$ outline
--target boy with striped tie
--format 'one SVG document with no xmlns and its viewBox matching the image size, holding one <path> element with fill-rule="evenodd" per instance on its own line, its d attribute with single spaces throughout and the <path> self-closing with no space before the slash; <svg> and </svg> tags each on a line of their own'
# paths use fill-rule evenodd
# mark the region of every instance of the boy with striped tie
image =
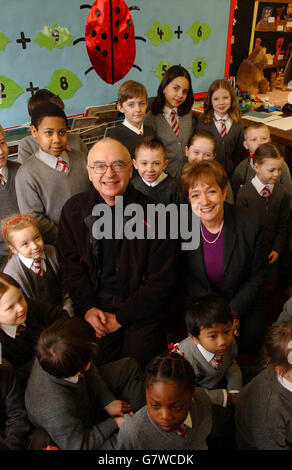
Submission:
<svg viewBox="0 0 292 470">
<path fill-rule="evenodd" d="M 55 244 L 57 237 L 57 229 L 61 210 L 65 202 L 73 195 L 90 189 L 90 183 L 88 179 L 86 167 L 86 154 L 72 150 L 69 154 L 66 150 L 67 140 L 67 119 L 63 110 L 55 104 L 48 102 L 36 106 L 33 110 L 31 120 L 31 131 L 34 138 L 38 140 L 39 148 L 36 153 L 22 164 L 15 181 L 17 198 L 20 211 L 33 214 L 37 221 L 45 242 Z"/>
</svg>

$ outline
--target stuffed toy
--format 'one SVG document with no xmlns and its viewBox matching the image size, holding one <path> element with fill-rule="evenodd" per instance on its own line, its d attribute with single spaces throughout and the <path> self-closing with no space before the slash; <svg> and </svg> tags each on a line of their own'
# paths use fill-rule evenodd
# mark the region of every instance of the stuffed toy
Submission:
<svg viewBox="0 0 292 470">
<path fill-rule="evenodd" d="M 263 71 L 268 64 L 268 60 L 266 56 L 266 49 L 260 45 L 261 39 L 257 37 L 254 51 L 247 57 L 249 58 L 243 60 L 238 69 L 236 77 L 236 82 L 240 89 L 247 92 L 251 95 L 256 95 L 259 93 L 265 94 L 269 89 L 269 84 L 268 80 L 264 76 Z"/>
</svg>

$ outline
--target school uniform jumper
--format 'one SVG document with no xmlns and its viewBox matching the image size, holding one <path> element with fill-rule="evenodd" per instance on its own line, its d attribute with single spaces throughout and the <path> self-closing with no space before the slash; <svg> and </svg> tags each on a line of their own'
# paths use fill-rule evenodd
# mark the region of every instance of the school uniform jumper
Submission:
<svg viewBox="0 0 292 470">
<path fill-rule="evenodd" d="M 18 204 L 19 208 L 22 213 L 32 213 L 38 222 L 40 230 L 46 243 L 55 244 L 57 236 L 57 229 L 62 208 L 65 202 L 73 195 L 88 190 L 91 186 L 86 169 L 86 160 L 83 154 L 73 151 L 68 153 L 70 169 L 68 173 L 64 173 L 50 167 L 35 155 L 22 164 L 17 174 L 15 184 Z"/>
<path fill-rule="evenodd" d="M 44 249 L 46 268 L 46 270 L 43 277 L 39 275 L 29 268 L 25 266 L 18 255 L 14 254 L 5 267 L 4 273 L 8 274 L 16 280 L 25 296 L 29 298 L 47 303 L 58 305 L 68 311 L 71 316 L 73 315 L 73 306 L 68 294 L 65 293 L 62 284 L 61 276 L 57 258 L 56 248 L 51 245 L 44 245 Z"/>
<path fill-rule="evenodd" d="M 152 421 L 148 413 L 147 405 L 142 408 L 133 416 L 125 415 L 125 421 L 119 430 L 118 439 L 118 450 L 207 450 L 207 444 L 206 440 L 211 432 L 212 426 L 212 414 L 210 401 L 204 390 L 195 389 L 194 396 L 189 410 L 192 422 L 192 428 L 187 428 L 185 436 L 180 435 L 175 431 L 168 432 L 164 431 Z"/>
<path fill-rule="evenodd" d="M 261 372 L 244 387 L 236 401 L 235 410 L 235 422 L 237 443 L 239 450 L 292 450 L 292 392 L 284 387 L 279 381 L 276 372 L 269 367 Z"/>
<path fill-rule="evenodd" d="M 19 209 L 17 201 L 15 186 L 15 177 L 17 172 L 21 165 L 15 161 L 7 160 L 8 177 L 6 185 L 0 185 L 0 219 L 2 219 L 9 215 L 13 213 L 18 213 Z M 8 252 L 3 238 L 2 233 L 0 233 L 0 271 L 2 271 L 7 261 Z"/>
<path fill-rule="evenodd" d="M 150 128 L 152 132 L 165 146 L 168 163 L 165 172 L 172 176 L 173 178 L 178 179 L 180 176 L 183 165 L 186 163 L 185 148 L 193 131 L 194 123 L 192 115 L 192 111 L 182 116 L 178 116 L 179 128 L 179 136 L 176 135 L 162 113 L 154 116 L 150 110 L 146 115 L 143 123 Z"/>
</svg>

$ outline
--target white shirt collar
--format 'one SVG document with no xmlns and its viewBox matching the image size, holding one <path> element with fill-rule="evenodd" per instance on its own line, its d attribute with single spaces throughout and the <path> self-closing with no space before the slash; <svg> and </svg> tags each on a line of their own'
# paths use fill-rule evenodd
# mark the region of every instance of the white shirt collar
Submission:
<svg viewBox="0 0 292 470">
<path fill-rule="evenodd" d="M 292 383 L 283 377 L 277 374 L 277 376 L 278 380 L 283 387 L 291 392 L 292 392 Z"/>
<path fill-rule="evenodd" d="M 0 327 L 6 334 L 12 338 L 15 338 L 16 336 L 17 329 L 17 325 L 9 325 L 1 323 L 0 322 Z"/>
<path fill-rule="evenodd" d="M 197 346 L 201 353 L 208 363 L 215 357 L 215 354 L 208 351 L 200 344 L 197 344 Z"/>
<path fill-rule="evenodd" d="M 31 269 L 34 259 L 25 257 L 22 254 L 18 253 L 18 256 L 22 262 L 27 268 Z M 40 257 L 42 261 L 46 259 L 46 257 L 44 251 L 43 252 Z"/>
<path fill-rule="evenodd" d="M 130 122 L 125 118 L 124 122 L 123 120 L 123 125 L 125 126 L 134 132 L 138 135 L 140 135 L 141 132 L 142 134 L 143 136 L 143 121 L 141 127 L 140 129 L 139 129 L 131 124 L 132 123 L 128 123 Z"/>
<path fill-rule="evenodd" d="M 166 119 L 170 119 L 170 115 L 172 111 L 174 111 L 176 115 L 177 119 L 178 117 L 178 112 L 177 107 L 172 108 L 172 109 L 167 106 L 164 106 L 163 109 L 163 113 Z"/>
<path fill-rule="evenodd" d="M 43 150 L 39 148 L 38 152 L 36 152 L 36 157 L 38 158 L 46 164 L 51 168 L 55 169 L 57 165 L 57 163 L 58 157 L 56 157 L 43 151 Z M 61 158 L 70 166 L 69 158 L 68 153 L 64 150 L 60 155 L 59 157 Z"/>
<path fill-rule="evenodd" d="M 143 178 L 142 179 L 144 183 L 148 186 L 154 187 L 156 186 L 164 180 L 168 175 L 169 174 L 167 174 L 163 172 L 162 172 L 158 178 L 154 181 L 150 183 L 148 182 Z"/>
<path fill-rule="evenodd" d="M 228 114 L 224 115 L 223 117 L 219 115 L 219 114 L 214 111 L 214 117 L 216 121 L 221 121 L 223 119 L 226 121 L 228 121 L 230 118 Z"/>
<path fill-rule="evenodd" d="M 0 169 L 0 173 L 4 178 L 7 182 L 8 176 L 8 169 L 6 165 L 4 166 Z"/>
<path fill-rule="evenodd" d="M 71 383 L 76 384 L 78 383 L 80 375 L 83 375 L 79 372 L 75 375 L 70 377 L 64 378 L 64 380 Z"/>
<path fill-rule="evenodd" d="M 261 195 L 261 193 L 264 188 L 264 187 L 268 186 L 271 192 L 273 191 L 274 185 L 272 184 L 263 184 L 256 175 L 251 181 L 253 185 L 259 194 Z"/>
</svg>

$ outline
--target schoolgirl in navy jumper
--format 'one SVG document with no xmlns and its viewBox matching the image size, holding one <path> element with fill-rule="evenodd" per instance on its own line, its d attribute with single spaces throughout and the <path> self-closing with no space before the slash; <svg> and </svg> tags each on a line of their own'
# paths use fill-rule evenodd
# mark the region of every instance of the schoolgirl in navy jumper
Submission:
<svg viewBox="0 0 292 470">
<path fill-rule="evenodd" d="M 165 73 L 158 89 L 157 96 L 154 100 L 149 111 L 145 117 L 144 124 L 151 129 L 153 133 L 164 145 L 166 149 L 168 164 L 166 172 L 175 178 L 179 178 L 182 167 L 186 160 L 184 150 L 193 129 L 192 107 L 194 99 L 190 75 L 186 69 L 181 66 L 176 65 L 169 68 Z"/>
<path fill-rule="evenodd" d="M 218 79 L 211 84 L 204 101 L 204 112 L 198 124 L 198 129 L 204 129 L 210 131 L 216 138 L 218 145 L 218 150 L 216 156 L 216 160 L 220 162 L 225 168 L 229 177 L 231 176 L 234 169 L 240 160 L 240 155 L 242 151 L 244 126 L 240 120 L 240 113 L 233 87 L 228 80 Z"/>
<path fill-rule="evenodd" d="M 264 143 L 257 148 L 254 155 L 253 162 L 254 168 L 256 175 L 252 180 L 240 188 L 237 197 L 237 206 L 251 208 L 256 212 L 260 218 L 265 231 L 268 244 L 268 262 L 270 266 L 268 283 L 272 284 L 276 283 L 278 274 L 278 259 L 280 255 L 286 247 L 289 228 L 290 214 L 290 209 L 289 196 L 285 187 L 279 181 L 284 160 L 276 146 L 271 143 Z"/>
<path fill-rule="evenodd" d="M 31 368 L 35 353 L 34 349 L 39 336 L 41 332 L 57 319 L 68 318 L 67 312 L 56 306 L 38 301 L 24 298 L 24 297 L 17 282 L 10 276 L 4 273 L 0 273 L 0 340 L 2 351 L 2 357 L 8 360 L 15 369 L 21 385 L 24 388 Z"/>
<path fill-rule="evenodd" d="M 130 450 L 207 450 L 206 440 L 211 431 L 212 423 L 211 403 L 204 390 L 195 389 L 196 376 L 190 363 L 181 356 L 173 353 L 159 355 L 150 362 L 146 369 L 146 406 L 142 407 L 134 416 L 125 415 L 125 421 L 121 427 L 118 436 L 118 449 Z"/>
<path fill-rule="evenodd" d="M 12 214 L 1 221 L 2 232 L 9 251 L 9 260 L 3 271 L 8 274 L 17 281 L 25 295 L 32 299 L 60 306 L 66 310 L 72 317 L 73 313 L 73 306 L 68 294 L 64 292 L 61 282 L 61 278 L 57 259 L 56 248 L 51 245 L 45 245 L 35 218 L 28 214 Z"/>
</svg>

